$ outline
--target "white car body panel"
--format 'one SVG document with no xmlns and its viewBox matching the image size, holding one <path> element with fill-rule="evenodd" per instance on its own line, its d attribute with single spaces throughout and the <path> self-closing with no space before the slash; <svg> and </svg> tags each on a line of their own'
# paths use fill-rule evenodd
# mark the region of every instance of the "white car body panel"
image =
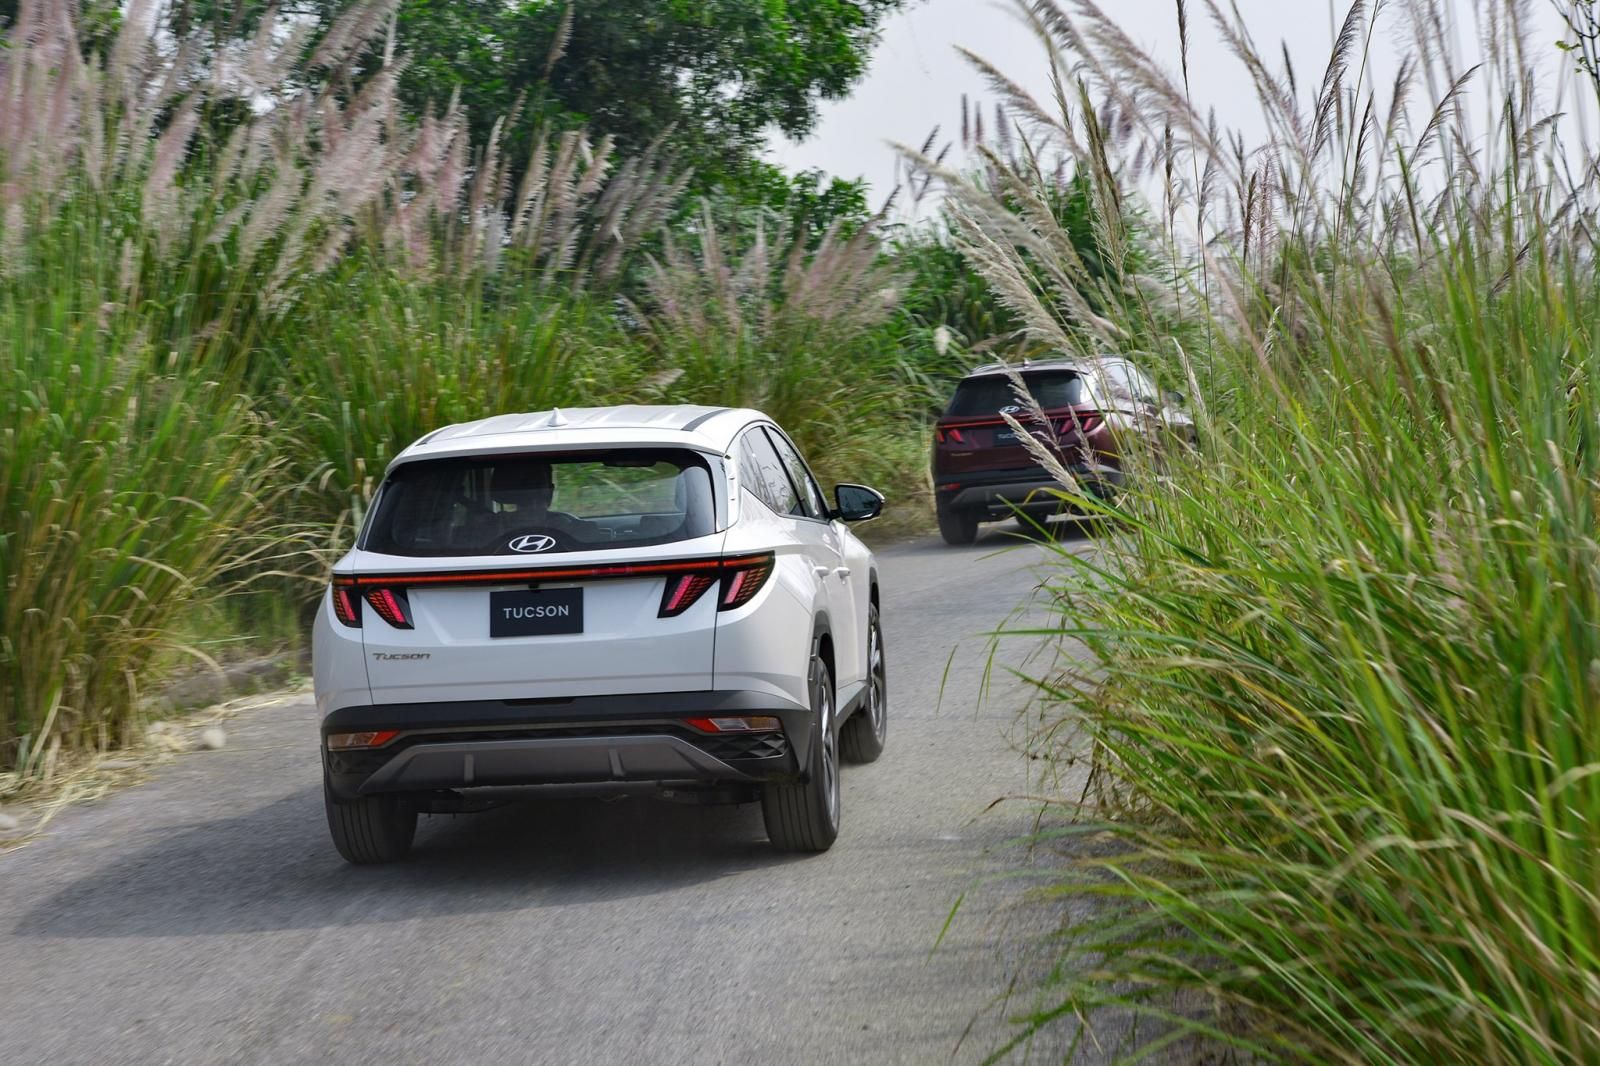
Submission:
<svg viewBox="0 0 1600 1066">
<path fill-rule="evenodd" d="M 331 587 L 323 595 L 313 627 L 313 686 L 319 715 L 325 717 L 337 708 L 369 705 L 373 703 L 367 674 L 362 630 L 345 627 L 334 616 Z"/>
<path fill-rule="evenodd" d="M 641 691 L 671 692 L 711 689 L 717 615 L 715 597 L 704 596 L 681 616 L 658 618 L 664 578 L 639 577 L 619 580 L 541 582 L 540 588 L 583 588 L 584 631 L 576 634 L 494 638 L 489 635 L 491 593 L 528 587 L 527 581 L 470 587 L 414 588 L 409 593 L 414 629 L 397 629 L 370 615 L 362 628 L 373 703 L 424 703 L 482 699 L 527 699 L 618 694 Z M 658 546 L 617 551 L 539 555 L 539 566 L 585 566 L 603 554 L 605 563 L 720 557 L 725 534 Z M 415 565 L 440 562 L 356 552 L 349 558 L 357 574 L 507 569 L 507 556 L 452 558 L 448 567 Z M 431 655 L 427 660 L 405 658 L 418 652 Z"/>
</svg>

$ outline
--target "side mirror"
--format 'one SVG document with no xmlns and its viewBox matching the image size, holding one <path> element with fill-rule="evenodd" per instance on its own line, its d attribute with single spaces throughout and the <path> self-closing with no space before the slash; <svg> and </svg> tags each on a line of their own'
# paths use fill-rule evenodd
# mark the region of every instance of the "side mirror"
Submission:
<svg viewBox="0 0 1600 1066">
<path fill-rule="evenodd" d="M 885 504 L 885 497 L 875 490 L 865 486 L 849 484 L 842 484 L 837 486 L 835 491 L 837 506 L 834 517 L 850 522 L 860 522 L 869 521 L 876 518 L 881 514 Z"/>
<path fill-rule="evenodd" d="M 1163 395 L 1164 400 L 1168 405 L 1180 407 L 1185 406 L 1187 401 L 1185 395 L 1179 392 L 1171 391 L 1166 391 Z"/>
</svg>

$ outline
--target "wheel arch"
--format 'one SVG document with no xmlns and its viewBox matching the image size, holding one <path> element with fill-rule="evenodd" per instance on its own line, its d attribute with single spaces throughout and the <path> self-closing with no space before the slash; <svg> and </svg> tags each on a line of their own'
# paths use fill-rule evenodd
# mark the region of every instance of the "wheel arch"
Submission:
<svg viewBox="0 0 1600 1066">
<path fill-rule="evenodd" d="M 828 666 L 830 677 L 837 697 L 837 671 L 834 651 L 832 627 L 827 614 L 823 611 L 814 618 L 811 648 L 811 654 L 822 659 Z"/>
</svg>

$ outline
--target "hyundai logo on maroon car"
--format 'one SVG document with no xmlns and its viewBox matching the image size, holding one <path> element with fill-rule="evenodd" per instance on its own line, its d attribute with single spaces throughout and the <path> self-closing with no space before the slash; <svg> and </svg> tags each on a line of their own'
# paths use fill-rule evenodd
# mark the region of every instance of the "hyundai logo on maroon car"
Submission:
<svg viewBox="0 0 1600 1066">
<path fill-rule="evenodd" d="M 553 537 L 546 535 L 525 535 L 514 538 L 509 544 L 509 548 L 513 551 L 521 553 L 534 553 L 547 551 L 554 547 L 556 542 Z"/>
</svg>

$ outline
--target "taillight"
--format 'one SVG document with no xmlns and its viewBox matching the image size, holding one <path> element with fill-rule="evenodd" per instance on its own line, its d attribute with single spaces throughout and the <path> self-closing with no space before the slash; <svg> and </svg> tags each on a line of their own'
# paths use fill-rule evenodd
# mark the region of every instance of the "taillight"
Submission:
<svg viewBox="0 0 1600 1066">
<path fill-rule="evenodd" d="M 658 613 L 660 617 L 676 617 L 690 609 L 711 588 L 720 583 L 718 610 L 733 610 L 749 602 L 760 590 L 770 576 L 774 566 L 773 556 L 769 554 L 728 558 L 717 563 L 714 570 L 698 568 L 693 572 L 672 576 L 667 579 Z"/>
<path fill-rule="evenodd" d="M 1103 420 L 1098 412 L 1085 412 L 1069 416 L 1062 420 L 1059 431 L 1063 436 L 1080 430 L 1084 433 L 1092 432 Z"/>
<path fill-rule="evenodd" d="M 414 628 L 409 613 L 409 604 L 406 592 L 402 589 L 377 588 L 368 590 L 365 595 L 366 601 L 382 619 L 394 628 L 408 630 Z"/>
<path fill-rule="evenodd" d="M 360 603 L 353 591 L 347 587 L 336 585 L 331 589 L 333 605 L 336 617 L 345 626 L 357 628 L 361 627 Z"/>
<path fill-rule="evenodd" d="M 692 607 L 717 580 L 717 576 L 700 573 L 693 573 L 667 579 L 659 612 L 659 617 L 676 617 Z"/>
<path fill-rule="evenodd" d="M 772 573 L 774 564 L 773 555 L 767 555 L 729 560 L 724 565 L 719 610 L 737 609 L 750 601 L 760 590 Z"/>
<path fill-rule="evenodd" d="M 943 444 L 947 442 L 964 445 L 968 443 L 961 433 L 959 429 L 953 428 L 936 430 L 936 439 L 937 443 Z"/>
</svg>

